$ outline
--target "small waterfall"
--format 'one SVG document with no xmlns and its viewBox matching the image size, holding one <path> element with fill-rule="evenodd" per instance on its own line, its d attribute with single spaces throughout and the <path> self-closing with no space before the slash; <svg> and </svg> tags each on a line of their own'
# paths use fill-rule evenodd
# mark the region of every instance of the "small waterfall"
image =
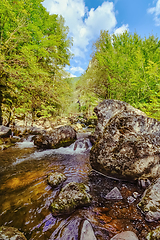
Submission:
<svg viewBox="0 0 160 240">
<path fill-rule="evenodd" d="M 27 156 L 23 158 L 17 158 L 15 162 L 12 164 L 14 165 L 18 164 L 24 161 L 30 160 L 31 159 L 35 159 L 39 160 L 47 156 L 54 154 L 63 154 L 68 155 L 83 154 L 87 151 L 90 151 L 92 145 L 89 139 L 87 138 L 81 138 L 77 140 L 74 143 L 67 147 L 61 147 L 57 149 L 48 149 L 41 151 L 36 151 L 28 156 Z M 32 141 L 32 137 L 34 136 L 30 136 L 28 139 L 23 142 L 21 142 L 17 143 L 17 147 L 22 148 L 29 148 L 34 147 L 34 145 Z"/>
<path fill-rule="evenodd" d="M 18 142 L 16 143 L 16 147 L 21 148 L 33 148 L 34 146 L 34 144 L 32 140 L 33 135 L 30 135 L 28 138 L 23 140 L 23 142 Z"/>
<path fill-rule="evenodd" d="M 81 138 L 77 140 L 72 144 L 68 147 L 62 147 L 54 150 L 54 152 L 62 154 L 68 154 L 72 155 L 77 154 L 83 154 L 85 152 L 90 150 L 92 146 L 92 145 L 89 139 L 87 138 Z"/>
</svg>

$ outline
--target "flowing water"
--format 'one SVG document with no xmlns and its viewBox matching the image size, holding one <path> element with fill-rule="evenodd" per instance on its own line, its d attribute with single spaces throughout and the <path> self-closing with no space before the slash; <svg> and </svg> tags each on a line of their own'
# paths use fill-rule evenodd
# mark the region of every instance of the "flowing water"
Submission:
<svg viewBox="0 0 160 240">
<path fill-rule="evenodd" d="M 17 144 L 16 146 L 0 152 L 0 225 L 11 226 L 17 228 L 22 231 L 28 240 L 45 240 L 49 239 L 74 240 L 79 240 L 79 230 L 83 219 L 88 219 L 92 224 L 97 240 L 104 240 L 109 239 L 119 232 L 126 230 L 131 230 L 135 232 L 140 239 L 145 239 L 145 234 L 159 223 L 147 223 L 141 213 L 137 208 L 137 204 L 144 190 L 138 188 L 136 184 L 124 182 L 108 178 L 92 170 L 89 161 L 89 153 L 90 145 L 89 140 L 80 140 L 69 147 L 52 150 L 37 150 L 34 146 L 30 136 L 27 140 Z M 92 202 L 91 206 L 81 208 L 77 210 L 69 216 L 53 217 L 49 208 L 51 203 L 59 191 L 59 189 L 53 189 L 48 185 L 46 180 L 47 176 L 50 172 L 57 172 L 57 171 L 65 174 L 67 178 L 64 185 L 72 181 L 78 182 L 82 182 L 89 186 L 92 197 Z M 123 199 L 118 201 L 110 201 L 105 199 L 105 195 L 116 186 L 121 192 Z M 140 194 L 136 201 L 131 203 L 128 198 L 136 191 Z"/>
</svg>

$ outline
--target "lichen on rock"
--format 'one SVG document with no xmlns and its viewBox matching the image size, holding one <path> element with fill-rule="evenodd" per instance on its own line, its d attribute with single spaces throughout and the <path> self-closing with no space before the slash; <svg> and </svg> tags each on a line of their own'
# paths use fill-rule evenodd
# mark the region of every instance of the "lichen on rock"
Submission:
<svg viewBox="0 0 160 240">
<path fill-rule="evenodd" d="M 91 196 L 86 191 L 86 186 L 82 183 L 70 182 L 72 183 L 68 183 L 60 192 L 58 196 L 53 202 L 51 205 L 51 210 L 53 215 L 55 216 L 63 214 L 69 214 L 73 212 L 77 207 L 79 207 L 90 204 L 91 200 Z"/>
<path fill-rule="evenodd" d="M 47 179 L 48 184 L 53 187 L 53 188 L 58 186 L 60 184 L 66 180 L 66 176 L 65 175 L 61 173 L 56 172 L 54 173 L 49 173 Z"/>
<path fill-rule="evenodd" d="M 148 240 L 156 240 L 160 239 L 160 226 L 157 227 L 157 228 L 148 233 L 147 237 L 145 238 Z"/>
<path fill-rule="evenodd" d="M 155 221 L 160 219 L 160 178 L 159 178 L 149 186 L 148 189 L 146 189 L 139 204 L 138 205 L 139 208 L 141 209 L 145 216 L 145 219 L 150 222 Z"/>
<path fill-rule="evenodd" d="M 107 175 L 124 179 L 133 180 L 150 178 L 148 179 L 155 179 L 160 176 L 160 122 L 154 119 L 148 117 L 139 110 L 134 108 L 126 103 L 114 100 L 106 100 L 100 104 L 100 106 L 96 107 L 95 111 L 98 117 L 98 126 L 96 130 L 95 135 L 97 140 L 91 150 L 90 155 L 90 161 L 93 168 Z M 99 129 L 99 136 L 98 134 Z"/>
<path fill-rule="evenodd" d="M 27 240 L 23 234 L 17 229 L 12 227 L 1 226 L 0 229 L 0 239 L 3 240 Z"/>
<path fill-rule="evenodd" d="M 58 148 L 63 146 L 64 147 L 69 145 L 75 141 L 76 139 L 76 131 L 70 126 L 62 126 L 60 127 L 55 129 L 51 132 L 49 133 L 45 133 L 38 135 L 34 137 L 34 143 L 38 148 L 51 149 Z"/>
</svg>

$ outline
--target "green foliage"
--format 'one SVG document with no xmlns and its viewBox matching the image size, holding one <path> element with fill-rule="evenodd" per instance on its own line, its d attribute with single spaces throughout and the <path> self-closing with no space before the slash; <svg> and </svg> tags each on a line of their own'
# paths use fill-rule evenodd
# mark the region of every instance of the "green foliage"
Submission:
<svg viewBox="0 0 160 240">
<path fill-rule="evenodd" d="M 92 59 L 86 73 L 82 76 L 77 85 L 77 88 L 82 96 L 89 94 L 94 97 L 99 101 L 110 98 L 111 99 L 118 99 L 129 103 L 134 106 L 139 108 L 144 111 L 150 116 L 160 119 L 159 109 L 160 105 L 160 42 L 157 38 L 153 36 L 143 39 L 135 33 L 133 34 L 126 32 L 120 35 L 110 35 L 107 31 L 103 31 L 94 45 L 94 50 L 92 54 Z M 92 99 L 89 104 L 93 105 Z M 85 88 L 81 87 L 85 85 Z"/>
<path fill-rule="evenodd" d="M 37 111 L 42 111 L 44 115 L 50 114 L 52 115 L 62 107 L 64 100 L 70 92 L 70 83 L 64 77 L 64 68 L 69 62 L 71 56 L 70 51 L 71 40 L 67 38 L 68 28 L 64 26 L 64 19 L 55 15 L 50 15 L 46 10 L 41 3 L 43 0 L 1 0 L 0 5 L 0 89 L 3 94 L 3 106 L 11 109 L 18 113 L 19 111 L 24 112 L 31 112 L 33 115 L 33 119 Z M 0 113 L 1 109 L 2 100 L 0 102 Z"/>
</svg>

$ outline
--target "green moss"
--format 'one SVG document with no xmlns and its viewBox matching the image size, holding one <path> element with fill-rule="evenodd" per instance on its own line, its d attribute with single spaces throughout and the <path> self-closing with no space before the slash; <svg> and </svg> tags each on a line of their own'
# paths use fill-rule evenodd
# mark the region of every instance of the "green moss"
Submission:
<svg viewBox="0 0 160 240">
<path fill-rule="evenodd" d="M 149 211 L 156 212 L 157 212 L 157 208 L 155 206 L 151 206 L 149 209 Z"/>
<path fill-rule="evenodd" d="M 70 145 L 75 142 L 76 139 L 64 139 L 66 140 L 61 140 L 58 144 L 52 145 L 53 150 L 54 149 L 62 147 L 66 147 Z"/>
<path fill-rule="evenodd" d="M 69 214 L 70 213 L 74 211 L 76 207 L 80 206 L 87 205 L 90 203 L 90 195 L 84 190 L 86 190 L 86 186 L 82 183 L 69 183 L 62 189 L 58 197 L 51 205 L 51 210 L 53 215 Z"/>
</svg>

